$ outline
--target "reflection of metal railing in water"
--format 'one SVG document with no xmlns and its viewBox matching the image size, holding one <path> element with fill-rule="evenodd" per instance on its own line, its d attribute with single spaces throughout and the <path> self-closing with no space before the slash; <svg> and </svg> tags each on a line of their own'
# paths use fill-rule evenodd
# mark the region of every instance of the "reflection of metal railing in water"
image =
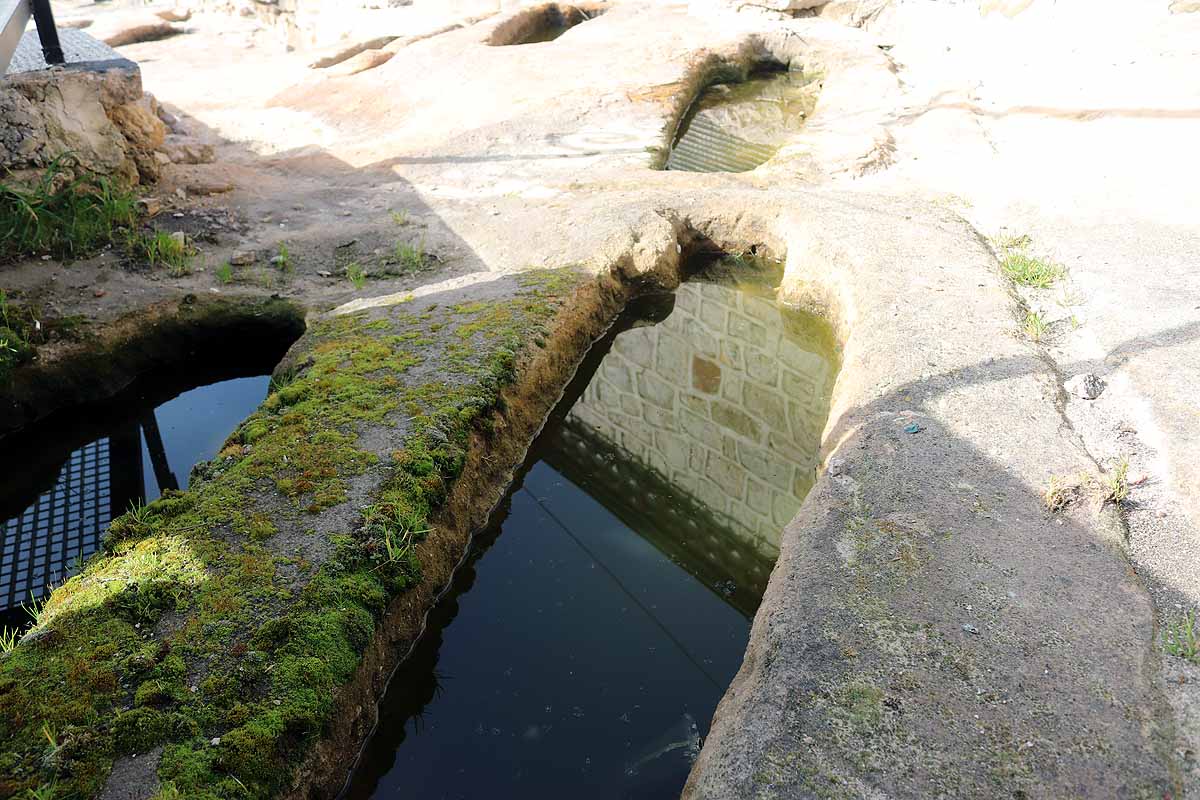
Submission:
<svg viewBox="0 0 1200 800">
<path fill-rule="evenodd" d="M 53 487 L 42 493 L 21 515 L 0 523 L 0 612 L 14 608 L 46 594 L 49 587 L 66 579 L 77 570 L 79 565 L 98 550 L 111 520 L 127 511 L 131 505 L 142 503 L 147 495 L 141 444 L 143 434 L 159 491 L 180 488 L 170 469 L 154 412 L 150 412 L 138 423 L 125 424 L 118 431 L 73 451 L 60 471 Z"/>
<path fill-rule="evenodd" d="M 45 61 L 49 65 L 60 65 L 66 63 L 49 0 L 0 0 L 0 75 L 5 73 L 20 42 L 31 16 L 35 21 Z"/>
</svg>

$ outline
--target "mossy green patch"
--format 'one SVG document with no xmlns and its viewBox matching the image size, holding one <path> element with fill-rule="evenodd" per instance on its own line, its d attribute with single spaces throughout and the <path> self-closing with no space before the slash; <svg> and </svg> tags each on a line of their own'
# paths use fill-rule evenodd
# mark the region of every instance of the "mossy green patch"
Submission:
<svg viewBox="0 0 1200 800">
<path fill-rule="evenodd" d="M 0 660 L 0 741 L 4 741 L 0 798 L 18 795 L 53 782 L 59 796 L 95 796 L 117 757 L 162 745 L 160 798 L 268 798 L 288 786 L 293 770 L 329 725 L 337 689 L 352 678 L 390 600 L 422 579 L 417 549 L 465 462 L 471 433 L 501 401 L 500 391 L 513 379 L 522 344 L 545 334 L 544 327 L 578 279 L 573 273 L 541 273 L 523 280 L 519 291 L 503 299 L 411 313 L 403 306 L 324 320 L 311 327 L 302 353 L 260 408 L 234 432 L 216 460 L 200 467 L 188 492 L 169 492 L 153 504 L 133 509 L 112 524 L 103 553 L 53 593 L 39 617 L 35 635 Z M 371 469 L 373 490 L 352 530 L 324 531 L 322 512 L 347 500 L 351 479 Z M 399 448 L 384 454 L 368 450 L 360 435 L 378 426 L 405 431 Z"/>
</svg>

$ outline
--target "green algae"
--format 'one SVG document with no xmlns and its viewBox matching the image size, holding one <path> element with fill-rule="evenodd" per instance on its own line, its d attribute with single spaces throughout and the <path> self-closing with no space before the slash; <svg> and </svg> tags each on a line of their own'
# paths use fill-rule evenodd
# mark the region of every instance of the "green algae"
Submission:
<svg viewBox="0 0 1200 800">
<path fill-rule="evenodd" d="M 352 679 L 389 601 L 422 579 L 417 547 L 462 470 L 473 429 L 487 430 L 489 413 L 502 406 L 500 391 L 513 380 L 523 343 L 545 336 L 545 326 L 580 278 L 564 270 L 525 276 L 515 296 L 412 314 L 404 306 L 323 320 L 311 327 L 297 359 L 278 375 L 269 398 L 231 436 L 217 459 L 197 469 L 191 490 L 171 493 L 114 521 L 103 552 L 52 594 L 32 635 L 0 661 L 0 799 L 43 788 L 56 797 L 88 797 L 99 793 L 116 758 L 161 747 L 159 798 L 269 798 L 285 788 L 310 747 L 328 730 L 338 689 Z M 320 533 L 322 512 L 346 502 L 352 478 L 377 470 L 379 484 L 351 530 Z M 379 426 L 405 431 L 402 446 L 381 457 L 360 442 L 362 431 Z"/>
</svg>

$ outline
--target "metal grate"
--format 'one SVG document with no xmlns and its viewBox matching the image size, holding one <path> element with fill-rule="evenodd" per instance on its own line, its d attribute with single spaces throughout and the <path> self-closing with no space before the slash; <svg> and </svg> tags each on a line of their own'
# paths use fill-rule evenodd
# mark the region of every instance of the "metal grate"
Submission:
<svg viewBox="0 0 1200 800">
<path fill-rule="evenodd" d="M 117 51 L 80 30 L 67 28 L 59 31 L 61 44 L 67 64 L 87 63 L 100 65 L 111 64 L 117 65 L 129 63 Z M 41 44 L 36 30 L 30 28 L 20 39 L 13 54 L 11 63 L 6 70 L 8 75 L 46 69 L 47 65 L 41 48 Z"/>
<path fill-rule="evenodd" d="M 69 577 L 79 564 L 99 548 L 102 536 L 111 521 L 111 459 L 109 439 L 103 438 L 74 451 L 61 471 L 53 488 L 43 494 L 19 516 L 5 521 L 0 528 L 0 611 L 13 608 L 48 593 L 48 587 Z"/>
</svg>

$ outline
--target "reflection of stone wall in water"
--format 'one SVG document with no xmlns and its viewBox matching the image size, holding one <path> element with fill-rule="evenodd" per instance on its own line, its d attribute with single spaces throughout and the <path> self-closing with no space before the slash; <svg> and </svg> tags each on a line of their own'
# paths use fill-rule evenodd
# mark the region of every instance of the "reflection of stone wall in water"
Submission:
<svg viewBox="0 0 1200 800">
<path fill-rule="evenodd" d="M 689 283 L 679 289 L 674 310 L 664 322 L 627 331 L 617 337 L 612 349 L 569 416 L 669 478 L 674 485 L 727 519 L 731 528 L 768 549 L 777 548 L 782 528 L 794 515 L 813 482 L 833 374 L 833 365 L 786 329 L 783 313 L 773 302 L 717 284 Z"/>
</svg>

